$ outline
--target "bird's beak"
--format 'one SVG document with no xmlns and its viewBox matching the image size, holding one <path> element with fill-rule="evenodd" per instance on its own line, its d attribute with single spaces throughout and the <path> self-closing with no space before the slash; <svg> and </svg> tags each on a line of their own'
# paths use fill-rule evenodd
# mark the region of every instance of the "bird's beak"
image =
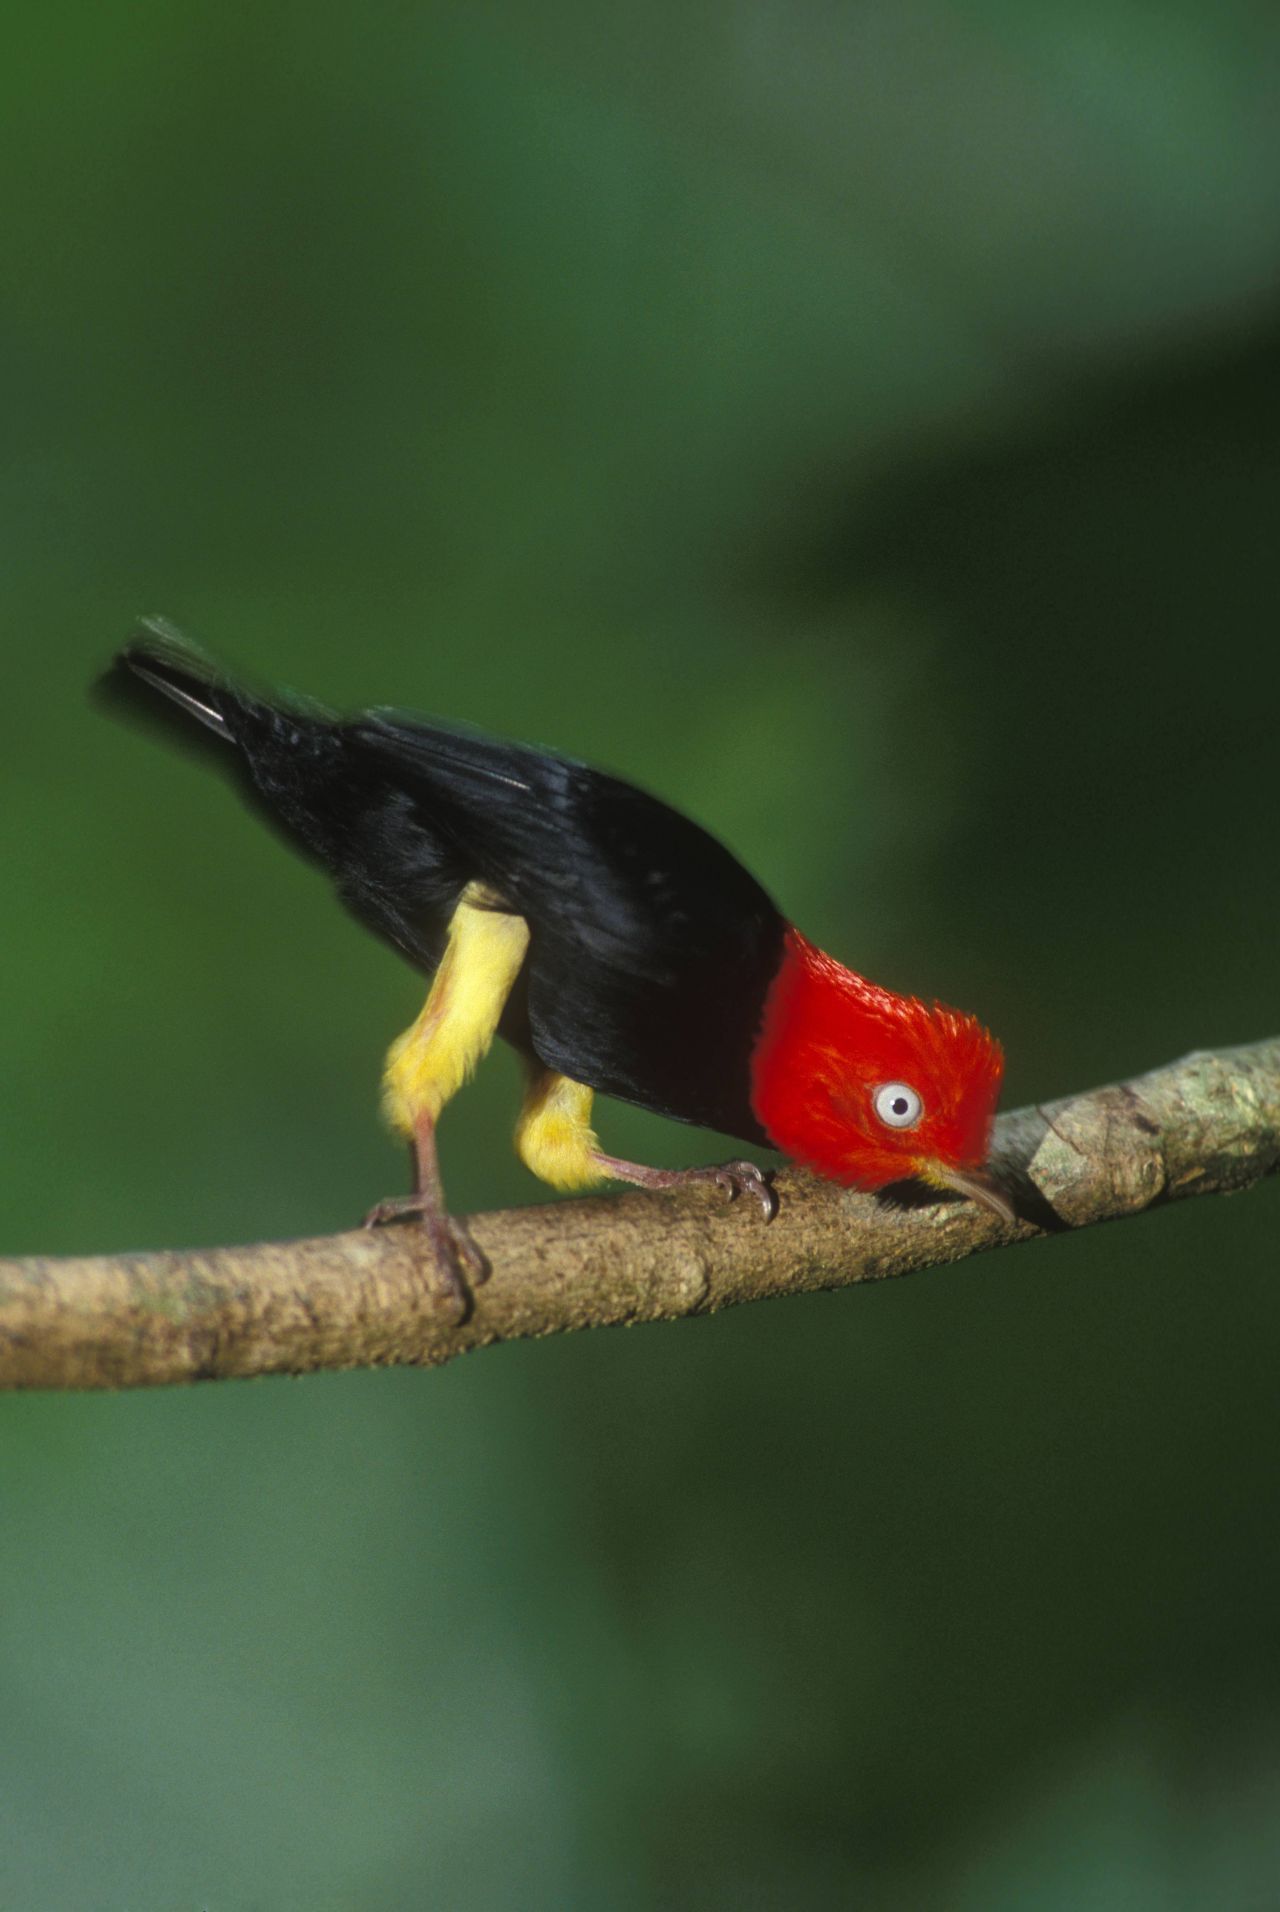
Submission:
<svg viewBox="0 0 1280 1912">
<path fill-rule="evenodd" d="M 984 1206 L 1010 1225 L 1015 1224 L 1018 1218 L 1009 1198 L 988 1169 L 961 1170 L 933 1160 L 921 1165 L 921 1178 L 933 1186 L 947 1188 Z"/>
</svg>

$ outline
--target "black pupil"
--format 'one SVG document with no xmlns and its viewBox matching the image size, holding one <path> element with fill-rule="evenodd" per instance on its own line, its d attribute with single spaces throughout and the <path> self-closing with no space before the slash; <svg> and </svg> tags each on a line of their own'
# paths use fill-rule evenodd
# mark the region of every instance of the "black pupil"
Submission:
<svg viewBox="0 0 1280 1912">
<path fill-rule="evenodd" d="M 893 1101 L 892 1106 L 892 1112 L 898 1116 L 905 1116 L 908 1112 L 910 1104 L 905 1096 L 898 1096 Z"/>
</svg>

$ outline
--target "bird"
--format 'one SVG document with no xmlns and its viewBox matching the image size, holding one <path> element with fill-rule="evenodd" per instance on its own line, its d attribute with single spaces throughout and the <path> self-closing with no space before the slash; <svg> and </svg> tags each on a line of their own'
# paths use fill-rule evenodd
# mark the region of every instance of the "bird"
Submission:
<svg viewBox="0 0 1280 1912">
<path fill-rule="evenodd" d="M 174 734 L 226 771 L 254 811 L 331 878 L 345 908 L 428 979 L 423 1009 L 387 1052 L 381 1087 L 385 1119 L 412 1147 L 413 1191 L 374 1204 L 367 1225 L 417 1218 L 429 1245 L 436 1295 L 464 1317 L 489 1266 L 466 1225 L 447 1208 L 436 1149 L 439 1117 L 499 1034 L 517 1051 L 525 1071 L 515 1150 L 532 1173 L 559 1190 L 578 1191 L 615 1181 L 660 1191 L 700 1183 L 755 1199 L 766 1221 L 778 1210 L 770 1179 L 750 1160 L 671 1171 L 607 1154 L 592 1127 L 596 1093 L 779 1152 L 824 1179 L 869 1192 L 904 1184 L 974 1200 L 1012 1223 L 1016 1213 L 988 1159 L 1003 1070 L 1002 1047 L 975 1016 L 883 988 L 826 954 L 793 925 L 730 850 L 678 809 L 616 776 L 559 754 L 383 707 L 343 717 L 293 694 L 261 692 L 229 674 L 164 618 L 144 619 L 97 684 L 107 707 Z"/>
</svg>

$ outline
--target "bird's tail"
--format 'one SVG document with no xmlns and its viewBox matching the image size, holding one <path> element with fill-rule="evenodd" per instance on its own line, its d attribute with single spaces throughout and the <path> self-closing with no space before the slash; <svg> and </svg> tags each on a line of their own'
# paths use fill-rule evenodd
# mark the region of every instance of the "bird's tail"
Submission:
<svg viewBox="0 0 1280 1912">
<path fill-rule="evenodd" d="M 240 687 L 232 684 L 206 654 L 163 618 L 151 617 L 142 620 L 130 642 L 122 649 L 96 687 L 98 699 L 113 712 L 178 732 L 187 744 L 195 742 L 190 726 L 192 719 L 224 744 L 235 745 L 245 719 L 262 707 Z"/>
<path fill-rule="evenodd" d="M 95 700 L 111 713 L 157 731 L 229 778 L 244 799 L 291 843 L 323 861 L 333 829 L 334 794 L 350 779 L 340 727 L 331 713 L 289 693 L 260 694 L 229 676 L 197 646 L 161 618 L 147 618 L 96 685 Z"/>
</svg>

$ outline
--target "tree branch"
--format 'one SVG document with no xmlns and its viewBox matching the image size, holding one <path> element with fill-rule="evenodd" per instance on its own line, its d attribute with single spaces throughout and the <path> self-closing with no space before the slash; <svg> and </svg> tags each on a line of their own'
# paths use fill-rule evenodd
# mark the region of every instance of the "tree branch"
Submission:
<svg viewBox="0 0 1280 1912">
<path fill-rule="evenodd" d="M 998 1245 L 1132 1215 L 1183 1197 L 1243 1189 L 1280 1168 L 1280 1038 L 1220 1054 L 1198 1053 L 1133 1081 L 1005 1115 L 997 1126 L 997 1151 L 1025 1219 L 1012 1227 L 970 1202 L 914 1199 L 908 1207 L 838 1188 L 788 1168 L 777 1176 L 781 1215 L 766 1227 L 752 1203 L 725 1211 L 705 1192 L 591 1198 L 479 1216 L 472 1227 L 494 1270 L 469 1321 L 459 1326 L 440 1303 L 414 1227 L 212 1250 L 0 1262 L 0 1388 L 109 1388 L 382 1364 L 434 1365 L 493 1342 L 616 1323 L 676 1318 L 771 1296 L 838 1287 L 956 1261 Z"/>
</svg>

